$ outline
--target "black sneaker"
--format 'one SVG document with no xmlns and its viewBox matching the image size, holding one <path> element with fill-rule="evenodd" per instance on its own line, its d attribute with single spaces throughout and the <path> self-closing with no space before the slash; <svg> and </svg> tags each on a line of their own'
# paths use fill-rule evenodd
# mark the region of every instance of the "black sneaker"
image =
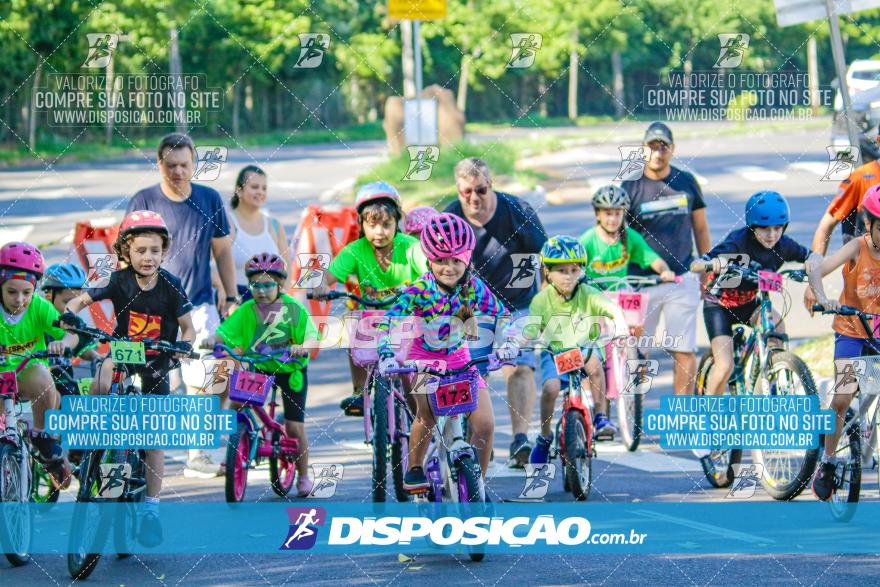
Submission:
<svg viewBox="0 0 880 587">
<path fill-rule="evenodd" d="M 147 510 L 143 516 L 140 523 L 140 527 L 138 537 L 138 541 L 145 547 L 154 547 L 161 544 L 163 537 L 162 526 L 157 512 Z"/>
<path fill-rule="evenodd" d="M 510 446 L 510 456 L 508 465 L 512 468 L 524 468 L 525 464 L 529 462 L 530 454 L 531 456 L 532 446 L 526 434 L 520 433 L 515 435 L 514 440 Z"/>
<path fill-rule="evenodd" d="M 716 468 L 712 459 L 713 454 L 711 453 L 700 457 L 699 460 L 703 470 L 704 474 L 708 477 L 714 477 L 717 472 Z"/>
<path fill-rule="evenodd" d="M 345 415 L 359 417 L 364 415 L 364 401 L 363 394 L 359 394 L 357 395 L 353 395 L 346 398 L 340 402 L 340 408 L 344 411 Z"/>
<path fill-rule="evenodd" d="M 834 489 L 834 478 L 836 467 L 835 463 L 822 462 L 813 479 L 811 487 L 812 491 L 816 498 L 822 501 L 828 501 L 832 496 Z"/>
<path fill-rule="evenodd" d="M 403 486 L 405 490 L 411 493 L 421 493 L 426 492 L 429 488 L 429 482 L 422 467 L 417 467 L 412 468 L 405 473 L 403 482 Z"/>
<path fill-rule="evenodd" d="M 52 462 L 61 460 L 63 453 L 62 448 L 55 438 L 45 432 L 37 432 L 31 431 L 30 438 L 32 446 L 38 451 L 37 456 L 44 462 Z"/>
</svg>

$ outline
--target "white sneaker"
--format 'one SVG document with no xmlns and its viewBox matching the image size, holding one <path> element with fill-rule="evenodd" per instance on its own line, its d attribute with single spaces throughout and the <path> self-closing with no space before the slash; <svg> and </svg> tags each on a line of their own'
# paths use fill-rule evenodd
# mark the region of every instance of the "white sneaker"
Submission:
<svg viewBox="0 0 880 587">
<path fill-rule="evenodd" d="M 189 460 L 184 469 L 184 477 L 189 478 L 195 478 L 208 479 L 216 477 L 221 474 L 221 469 L 219 465 L 213 462 L 207 454 L 205 454 Z"/>
</svg>

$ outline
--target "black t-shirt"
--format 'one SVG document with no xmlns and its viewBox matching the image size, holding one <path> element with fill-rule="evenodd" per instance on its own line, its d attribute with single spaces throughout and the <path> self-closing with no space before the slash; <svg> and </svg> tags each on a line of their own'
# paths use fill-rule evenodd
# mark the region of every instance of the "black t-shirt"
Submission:
<svg viewBox="0 0 880 587">
<path fill-rule="evenodd" d="M 631 205 L 627 219 L 631 227 L 642 235 L 651 247 L 677 275 L 686 274 L 693 259 L 694 239 L 691 213 L 705 207 L 701 189 L 693 175 L 672 166 L 669 174 L 661 180 L 653 180 L 643 176 L 637 180 L 623 182 L 622 187 L 630 195 Z M 654 275 L 652 270 L 631 263 L 629 272 L 636 275 Z"/>
<path fill-rule="evenodd" d="M 173 343 L 177 341 L 179 327 L 178 318 L 192 310 L 192 305 L 187 297 L 180 280 L 164 269 L 159 269 L 156 286 L 151 290 L 143 291 L 137 283 L 134 270 L 130 267 L 112 273 L 107 287 L 88 290 L 90 296 L 95 302 L 107 299 L 112 302 L 116 318 L 115 336 L 128 337 L 134 340 L 141 340 L 148 338 Z"/>
<path fill-rule="evenodd" d="M 547 239 L 546 231 L 536 213 L 527 203 L 512 195 L 496 192 L 498 203 L 493 217 L 482 227 L 471 225 L 475 233 L 476 245 L 472 259 L 472 263 L 477 275 L 484 281 L 499 300 L 511 311 L 527 309 L 532 298 L 539 288 L 538 267 L 522 260 L 526 255 L 537 255 Z M 454 214 L 466 220 L 460 203 L 457 199 L 447 207 L 444 212 Z"/>
</svg>

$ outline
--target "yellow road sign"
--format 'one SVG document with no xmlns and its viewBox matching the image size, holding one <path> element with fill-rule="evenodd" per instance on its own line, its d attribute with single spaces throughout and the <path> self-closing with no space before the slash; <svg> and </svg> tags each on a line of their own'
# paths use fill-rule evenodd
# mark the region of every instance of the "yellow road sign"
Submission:
<svg viewBox="0 0 880 587">
<path fill-rule="evenodd" d="M 446 0 L 388 0 L 388 13 L 390 18 L 395 19 L 426 20 L 432 20 L 446 17 Z"/>
</svg>

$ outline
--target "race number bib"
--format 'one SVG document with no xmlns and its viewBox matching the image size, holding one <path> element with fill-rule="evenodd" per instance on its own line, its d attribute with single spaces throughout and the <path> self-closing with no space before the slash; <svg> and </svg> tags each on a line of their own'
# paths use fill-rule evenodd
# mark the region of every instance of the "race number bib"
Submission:
<svg viewBox="0 0 880 587">
<path fill-rule="evenodd" d="M 456 381 L 438 386 L 435 394 L 437 406 L 442 409 L 452 408 L 451 407 L 470 403 L 473 399 L 473 391 L 471 387 L 471 380 Z"/>
<path fill-rule="evenodd" d="M 17 379 L 14 371 L 6 371 L 4 372 L 0 372 L 0 396 L 16 396 L 17 392 Z"/>
<path fill-rule="evenodd" d="M 556 355 L 554 357 L 557 373 L 560 375 L 583 368 L 584 364 L 583 356 L 579 348 L 575 348 Z"/>
<path fill-rule="evenodd" d="M 778 273 L 770 271 L 758 271 L 759 281 L 759 290 L 765 292 L 777 292 L 782 291 L 782 276 Z"/>
<path fill-rule="evenodd" d="M 259 405 L 263 404 L 274 382 L 274 377 L 260 373 L 248 371 L 234 371 L 232 377 L 229 398 L 235 401 Z"/>
<path fill-rule="evenodd" d="M 110 341 L 110 354 L 114 362 L 122 364 L 145 364 L 145 350 L 143 342 L 127 341 Z"/>
</svg>

